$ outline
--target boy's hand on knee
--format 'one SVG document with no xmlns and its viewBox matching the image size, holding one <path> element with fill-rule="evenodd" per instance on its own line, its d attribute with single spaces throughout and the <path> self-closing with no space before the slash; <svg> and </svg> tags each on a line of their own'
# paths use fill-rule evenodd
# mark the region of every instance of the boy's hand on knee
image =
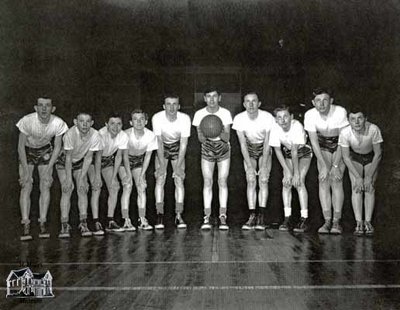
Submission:
<svg viewBox="0 0 400 310">
<path fill-rule="evenodd" d="M 365 193 L 366 192 L 371 192 L 373 189 L 373 185 L 372 178 L 370 177 L 365 177 L 364 180 L 363 185 Z"/>
</svg>

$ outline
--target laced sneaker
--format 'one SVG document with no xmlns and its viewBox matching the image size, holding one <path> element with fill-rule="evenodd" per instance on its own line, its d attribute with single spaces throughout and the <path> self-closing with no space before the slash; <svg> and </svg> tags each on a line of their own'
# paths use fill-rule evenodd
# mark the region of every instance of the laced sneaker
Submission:
<svg viewBox="0 0 400 310">
<path fill-rule="evenodd" d="M 93 235 L 100 236 L 104 235 L 104 230 L 101 223 L 98 221 L 96 221 L 94 227 Z"/>
<path fill-rule="evenodd" d="M 132 224 L 130 219 L 129 218 L 125 218 L 125 222 L 123 228 L 126 231 L 133 232 L 131 231 L 136 231 L 136 229 Z"/>
<path fill-rule="evenodd" d="M 148 231 L 153 229 L 154 228 L 150 225 L 149 224 L 146 218 L 144 217 L 140 217 L 139 220 L 139 228 L 143 230 L 148 230 Z"/>
<path fill-rule="evenodd" d="M 374 232 L 374 229 L 371 223 L 372 222 L 366 221 L 364 223 L 364 227 L 366 236 L 373 236 Z"/>
<path fill-rule="evenodd" d="M 163 221 L 164 223 L 163 219 L 164 221 L 164 215 L 162 214 L 157 214 L 157 224 L 155 226 L 156 229 L 164 229 L 164 226 L 165 228 Z"/>
<path fill-rule="evenodd" d="M 219 226 L 219 230 L 228 230 L 229 228 L 226 222 L 227 215 L 223 214 L 219 216 L 220 225 Z"/>
<path fill-rule="evenodd" d="M 182 218 L 181 214 L 179 213 L 177 213 L 175 219 L 175 223 L 177 227 L 177 228 L 182 229 L 188 228 L 187 227 L 187 226 L 183 219 Z"/>
<path fill-rule="evenodd" d="M 25 223 L 24 225 L 23 223 L 23 234 L 20 236 L 20 240 L 23 241 L 28 241 L 33 239 L 33 238 L 30 233 L 30 225 L 29 223 Z"/>
<path fill-rule="evenodd" d="M 329 234 L 329 233 L 331 230 L 331 222 L 330 220 L 326 220 L 324 224 L 318 229 L 318 233 L 323 234 Z"/>
<path fill-rule="evenodd" d="M 333 221 L 331 230 L 330 231 L 331 234 L 335 234 L 337 235 L 342 234 L 342 229 L 341 225 L 340 225 L 338 220 L 334 220 L 336 221 Z"/>
<path fill-rule="evenodd" d="M 87 237 L 92 236 L 92 232 L 89 229 L 86 222 L 81 222 L 78 227 L 78 228 L 80 231 L 82 237 Z"/>
<path fill-rule="evenodd" d="M 266 227 L 264 219 L 264 214 L 260 213 L 257 216 L 256 224 L 255 229 L 258 230 L 262 231 L 266 229 Z"/>
<path fill-rule="evenodd" d="M 309 228 L 307 224 L 307 218 L 301 217 L 299 222 L 298 222 L 296 226 L 293 230 L 295 232 L 307 232 Z"/>
<path fill-rule="evenodd" d="M 210 223 L 210 217 L 206 215 L 207 216 L 204 216 L 203 224 L 201 225 L 201 229 L 204 230 L 209 230 L 213 227 L 212 226 Z"/>
<path fill-rule="evenodd" d="M 110 220 L 108 223 L 107 228 L 106 226 L 106 231 L 111 232 L 124 232 L 125 230 L 118 225 L 114 220 Z"/>
<path fill-rule="evenodd" d="M 284 222 L 279 226 L 279 230 L 282 231 L 289 231 L 290 229 L 289 223 L 290 217 L 285 217 Z"/>
<path fill-rule="evenodd" d="M 50 234 L 48 230 L 47 231 L 46 223 L 40 223 L 40 227 L 39 238 L 43 239 L 50 238 Z"/>
<path fill-rule="evenodd" d="M 67 223 L 62 223 L 61 226 L 61 230 L 58 237 L 61 238 L 70 238 L 70 234 L 71 226 Z"/>
<path fill-rule="evenodd" d="M 255 227 L 256 217 L 255 213 L 253 212 L 251 212 L 248 220 L 242 227 L 243 230 L 250 230 L 254 228 Z"/>
</svg>

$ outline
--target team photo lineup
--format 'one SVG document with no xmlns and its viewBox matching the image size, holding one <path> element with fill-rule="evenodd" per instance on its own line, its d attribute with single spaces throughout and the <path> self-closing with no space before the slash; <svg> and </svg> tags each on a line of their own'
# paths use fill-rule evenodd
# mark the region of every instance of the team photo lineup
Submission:
<svg viewBox="0 0 400 310">
<path fill-rule="evenodd" d="M 282 170 L 281 190 L 284 218 L 278 230 L 302 233 L 310 231 L 308 206 L 309 196 L 305 180 L 314 156 L 316 160 L 318 184 L 318 196 L 325 223 L 316 230 L 320 234 L 342 234 L 341 219 L 345 193 L 343 186 L 344 171 L 348 169 L 351 187 L 351 203 L 356 221 L 353 233 L 357 236 L 373 236 L 374 228 L 371 223 L 375 204 L 375 184 L 382 155 L 383 139 L 379 127 L 368 121 L 362 106 L 343 107 L 335 104 L 333 90 L 318 87 L 312 91 L 312 107 L 304 115 L 304 124 L 295 118 L 290 106 L 278 105 L 271 111 L 260 110 L 261 102 L 256 92 L 245 93 L 242 99 L 243 111 L 235 115 L 222 106 L 224 99 L 218 89 L 210 88 L 203 93 L 204 107 L 196 111 L 192 119 L 180 110 L 179 94 L 165 94 L 160 111 L 151 116 L 143 109 L 128 111 L 130 128 L 123 128 L 123 114 L 108 114 L 105 126 L 99 130 L 93 128 L 94 121 L 90 113 L 77 110 L 71 128 L 66 121 L 57 116 L 55 103 L 48 97 L 37 98 L 33 112 L 21 118 L 16 125 L 19 131 L 18 145 L 21 224 L 21 242 L 37 238 L 51 238 L 47 221 L 50 205 L 50 192 L 53 182 L 53 176 L 57 175 L 61 188 L 61 199 L 51 204 L 60 207 L 59 238 L 71 238 L 71 233 L 70 210 L 77 207 L 71 202 L 72 193 L 76 191 L 79 214 L 78 232 L 82 237 L 101 236 L 108 232 L 132 232 L 138 230 L 161 230 L 165 228 L 164 202 L 166 194 L 165 186 L 168 176 L 173 178 L 175 209 L 174 222 L 177 229 L 186 229 L 185 204 L 190 198 L 185 196 L 186 168 L 185 158 L 191 131 L 195 131 L 201 146 L 201 165 L 204 217 L 198 219 L 200 230 L 213 229 L 212 200 L 218 200 L 218 230 L 228 230 L 228 182 L 232 153 L 242 153 L 243 166 L 234 168 L 245 170 L 246 194 L 249 216 L 240 229 L 264 231 L 267 227 L 266 214 L 273 152 Z M 35 167 L 37 167 L 40 193 L 39 203 L 38 236 L 33 234 L 30 212 Z M 155 223 L 149 221 L 145 211 L 155 207 L 147 203 L 147 195 L 154 195 L 147 190 L 147 179 L 155 177 L 154 193 L 156 217 Z M 101 188 L 107 189 L 107 220 L 100 220 L 99 213 Z M 298 194 L 300 217 L 295 223 L 292 219 L 292 197 L 294 188 Z M 241 149 L 232 148 L 230 142 L 235 131 Z M 218 197 L 213 197 L 213 185 L 215 172 L 217 176 Z M 149 166 L 154 152 L 154 176 L 149 174 Z M 138 219 L 131 219 L 129 211 L 137 207 Z M 115 217 L 117 205 L 121 207 L 122 219 Z M 170 162 L 173 175 L 167 174 Z M 131 197 L 135 190 L 137 197 L 136 202 Z M 87 220 L 90 207 L 92 219 Z"/>
</svg>

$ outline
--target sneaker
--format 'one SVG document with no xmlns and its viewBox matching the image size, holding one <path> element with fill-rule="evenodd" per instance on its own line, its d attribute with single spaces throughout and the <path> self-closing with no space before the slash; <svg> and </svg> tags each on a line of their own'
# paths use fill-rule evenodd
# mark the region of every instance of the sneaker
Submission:
<svg viewBox="0 0 400 310">
<path fill-rule="evenodd" d="M 365 235 L 368 236 L 373 236 L 374 232 L 374 229 L 371 223 L 372 222 L 366 221 L 365 220 L 364 225 Z"/>
<path fill-rule="evenodd" d="M 342 228 L 339 222 L 340 221 L 334 220 L 336 221 L 333 221 L 331 230 L 330 231 L 331 234 L 335 234 L 337 235 L 342 234 Z"/>
<path fill-rule="evenodd" d="M 323 234 L 329 234 L 331 229 L 331 222 L 330 220 L 326 220 L 324 224 L 318 229 L 318 233 Z"/>
<path fill-rule="evenodd" d="M 157 224 L 155 226 L 156 229 L 164 229 L 165 225 L 164 227 L 163 221 L 164 215 L 162 214 L 157 214 Z"/>
<path fill-rule="evenodd" d="M 257 216 L 255 230 L 259 230 L 262 231 L 266 229 L 266 227 L 264 219 L 264 214 L 260 213 Z"/>
<path fill-rule="evenodd" d="M 126 218 L 125 221 L 123 228 L 126 231 L 133 232 L 131 231 L 136 231 L 136 229 L 132 224 L 130 219 L 128 218 Z"/>
<path fill-rule="evenodd" d="M 364 234 L 364 230 L 363 226 L 362 221 L 357 221 L 356 227 L 353 233 L 354 235 L 358 236 L 362 236 Z"/>
<path fill-rule="evenodd" d="M 87 237 L 92 236 L 92 232 L 89 229 L 86 222 L 81 222 L 78 227 L 78 228 L 80 231 L 82 237 Z"/>
<path fill-rule="evenodd" d="M 201 225 L 201 229 L 204 230 L 209 230 L 213 227 L 212 226 L 210 223 L 210 217 L 206 215 L 207 216 L 204 216 L 203 224 Z"/>
<path fill-rule="evenodd" d="M 62 223 L 61 226 L 61 230 L 58 237 L 61 238 L 70 238 L 70 234 L 71 226 L 67 223 Z"/>
<path fill-rule="evenodd" d="M 227 216 L 223 214 L 224 215 L 220 215 L 219 218 L 220 222 L 219 229 L 222 230 L 228 230 L 229 228 L 226 222 L 226 220 Z"/>
<path fill-rule="evenodd" d="M 301 217 L 299 222 L 298 222 L 296 226 L 293 230 L 295 232 L 307 232 L 308 230 L 308 226 L 306 222 L 307 222 L 307 218 Z"/>
<path fill-rule="evenodd" d="M 100 236 L 104 235 L 104 230 L 101 223 L 98 221 L 96 221 L 94 227 L 95 227 L 93 233 L 93 235 Z"/>
<path fill-rule="evenodd" d="M 124 232 L 125 230 L 118 225 L 114 220 L 110 220 L 108 223 L 107 228 L 106 226 L 106 231 L 111 232 Z"/>
<path fill-rule="evenodd" d="M 28 241 L 33 239 L 33 238 L 30 234 L 30 224 L 28 223 L 24 224 L 23 225 L 23 233 L 21 237 L 20 235 L 20 240 L 23 241 Z"/>
<path fill-rule="evenodd" d="M 185 222 L 184 222 L 180 213 L 177 213 L 175 219 L 175 223 L 177 227 L 177 228 L 182 229 L 188 228 L 187 227 L 187 226 Z"/>
<path fill-rule="evenodd" d="M 256 216 L 254 212 L 255 211 L 251 212 L 248 220 L 242 227 L 243 230 L 250 230 L 254 228 L 255 227 L 256 217 Z"/>
<path fill-rule="evenodd" d="M 290 222 L 290 217 L 285 217 L 284 222 L 279 226 L 279 230 L 282 231 L 289 231 L 290 229 L 289 220 Z"/>
<path fill-rule="evenodd" d="M 50 238 L 50 234 L 48 230 L 47 231 L 46 223 L 40 223 L 40 227 L 39 238 L 43 239 Z"/>
<path fill-rule="evenodd" d="M 148 222 L 146 218 L 145 217 L 141 217 L 140 219 L 139 217 L 139 229 L 146 230 L 152 230 L 153 228 Z"/>
</svg>

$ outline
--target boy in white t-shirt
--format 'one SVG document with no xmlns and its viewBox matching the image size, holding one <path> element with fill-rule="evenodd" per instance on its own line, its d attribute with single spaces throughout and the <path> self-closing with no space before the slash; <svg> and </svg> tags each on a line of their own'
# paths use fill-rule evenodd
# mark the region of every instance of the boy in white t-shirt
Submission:
<svg viewBox="0 0 400 310">
<path fill-rule="evenodd" d="M 228 110 L 220 106 L 221 96 L 215 88 L 210 88 L 204 92 L 204 100 L 207 106 L 197 111 L 194 116 L 192 124 L 197 128 L 198 138 L 201 144 L 201 165 L 203 178 L 204 182 L 203 187 L 203 195 L 204 211 L 205 215 L 201 229 L 206 230 L 211 229 L 211 225 L 210 221 L 211 211 L 212 194 L 213 176 L 216 163 L 218 168 L 219 204 L 220 202 L 219 217 L 220 224 L 218 229 L 225 230 L 229 229 L 226 221 L 227 217 L 227 209 L 228 193 L 227 180 L 229 175 L 230 163 L 230 126 L 232 123 L 232 116 Z M 206 138 L 201 130 L 200 125 L 202 119 L 206 116 L 211 114 L 218 116 L 221 120 L 223 125 L 223 129 L 220 135 L 214 139 Z"/>
<path fill-rule="evenodd" d="M 268 184 L 271 167 L 271 155 L 269 143 L 270 130 L 275 121 L 272 115 L 268 112 L 259 109 L 261 103 L 256 93 L 248 93 L 244 96 L 243 105 L 246 110 L 236 115 L 233 121 L 232 129 L 236 130 L 242 152 L 244 168 L 246 173 L 247 187 L 247 195 L 248 207 L 250 211 L 249 219 L 241 228 L 247 230 L 254 228 L 258 230 L 265 230 L 265 224 L 264 218 L 268 196 Z M 259 208 L 256 209 L 257 197 L 257 174 L 259 178 L 259 191 L 258 196 Z"/>
<path fill-rule="evenodd" d="M 308 230 L 308 226 L 306 222 L 308 217 L 308 193 L 305 184 L 305 179 L 310 166 L 312 155 L 312 150 L 310 146 L 306 144 L 307 138 L 303 127 L 301 123 L 293 118 L 293 114 L 290 113 L 289 107 L 282 106 L 275 109 L 274 112 L 276 123 L 271 130 L 269 142 L 270 146 L 274 147 L 277 158 L 283 169 L 283 181 L 282 196 L 284 207 L 284 222 L 280 225 L 279 230 L 283 231 L 287 231 L 291 229 L 290 219 L 292 211 L 291 207 L 292 195 L 292 187 L 295 187 L 298 193 L 301 211 L 301 217 L 299 222 L 294 228 L 294 232 L 304 232 Z"/>
<path fill-rule="evenodd" d="M 151 158 L 152 152 L 158 149 L 157 139 L 153 132 L 145 127 L 148 121 L 148 115 L 142 109 L 135 109 L 131 114 L 131 119 L 130 123 L 132 127 L 124 131 L 128 136 L 128 147 L 127 151 L 128 154 L 131 172 L 137 191 L 137 201 L 139 216 L 139 228 L 145 230 L 152 230 L 153 228 L 148 222 L 146 215 L 146 191 L 147 185 L 146 178 L 146 174 Z M 124 187 L 121 199 L 121 209 L 123 214 L 128 214 L 131 191 L 130 187 Z M 126 169 L 120 166 L 120 176 L 122 180 L 125 180 L 127 175 Z"/>
<path fill-rule="evenodd" d="M 167 173 L 167 168 L 170 160 L 173 171 L 172 177 L 174 178 L 175 188 L 175 223 L 178 228 L 186 228 L 186 224 L 183 220 L 182 215 L 184 208 L 184 197 L 185 191 L 184 187 L 185 171 L 185 158 L 191 127 L 191 121 L 188 115 L 179 111 L 180 107 L 179 101 L 179 97 L 172 94 L 164 96 L 164 102 L 163 106 L 164 110 L 157 113 L 153 116 L 152 121 L 153 132 L 157 136 L 158 146 L 157 155 L 155 161 L 155 176 L 156 180 L 155 191 L 155 195 L 157 214 L 157 223 L 155 226 L 156 229 L 164 229 L 163 219 L 164 211 L 164 189 Z"/>
<path fill-rule="evenodd" d="M 36 165 L 38 168 L 40 187 L 39 212 L 40 216 L 39 220 L 40 226 L 39 238 L 49 238 L 50 236 L 46 225 L 47 217 L 50 201 L 50 190 L 53 180 L 53 167 L 61 150 L 62 142 L 62 136 L 68 129 L 67 124 L 60 118 L 52 114 L 56 108 L 52 103 L 51 98 L 38 98 L 37 103 L 34 107 L 36 112 L 28 114 L 18 121 L 16 125 L 20 131 L 18 143 L 19 169 L 19 180 L 21 187 L 20 198 L 21 222 L 23 226 L 23 235 L 19 238 L 23 241 L 32 240 L 30 232 L 30 218 L 29 220 L 31 200 L 30 196 L 33 186 L 33 172 Z M 54 138 L 54 143 L 51 142 Z"/>
<path fill-rule="evenodd" d="M 378 174 L 378 167 L 382 157 L 382 146 L 383 140 L 379 127 L 369 122 L 368 122 L 361 108 L 357 107 L 353 107 L 349 113 L 348 117 L 350 125 L 346 127 L 340 132 L 339 141 L 342 151 L 344 161 L 348 168 L 352 187 L 352 204 L 355 217 L 357 223 L 354 233 L 356 235 L 363 235 L 364 233 L 369 236 L 373 235 L 374 231 L 371 221 L 375 203 L 375 189 L 374 185 Z M 364 193 L 365 222 L 362 221 L 363 207 L 363 195 Z"/>
</svg>

